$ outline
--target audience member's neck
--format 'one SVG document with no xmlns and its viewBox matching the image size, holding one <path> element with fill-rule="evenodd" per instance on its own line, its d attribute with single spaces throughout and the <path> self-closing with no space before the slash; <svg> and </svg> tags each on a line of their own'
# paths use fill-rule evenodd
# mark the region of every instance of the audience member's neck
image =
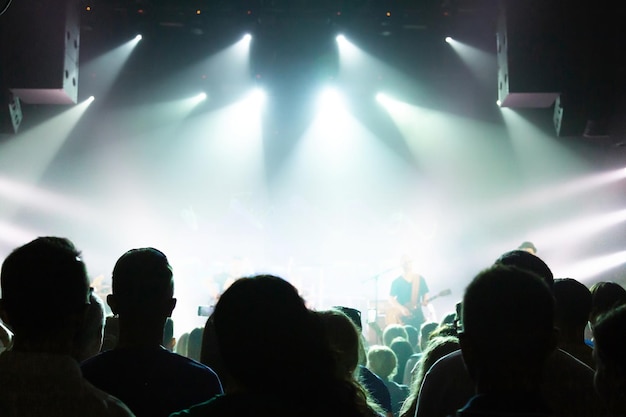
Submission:
<svg viewBox="0 0 626 417">
<path fill-rule="evenodd" d="M 132 317 L 127 317 L 119 316 L 119 325 L 118 348 L 156 348 L 162 345 L 163 337 L 163 330 L 165 319 L 156 321 L 153 319 L 148 321 L 144 318 Z"/>
<path fill-rule="evenodd" d="M 559 328 L 559 347 L 567 345 L 584 345 L 584 327 L 574 328 L 567 328 L 563 326 Z"/>
<path fill-rule="evenodd" d="M 13 339 L 13 344 L 11 349 L 16 352 L 27 353 L 41 353 L 61 355 L 70 355 L 73 349 L 73 345 L 71 341 L 65 340 L 32 340 L 15 335 Z"/>
</svg>

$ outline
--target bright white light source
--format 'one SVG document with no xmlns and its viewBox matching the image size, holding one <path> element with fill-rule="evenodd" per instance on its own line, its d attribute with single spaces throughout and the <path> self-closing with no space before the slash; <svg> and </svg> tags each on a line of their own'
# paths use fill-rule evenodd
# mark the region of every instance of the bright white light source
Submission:
<svg viewBox="0 0 626 417">
<path fill-rule="evenodd" d="M 389 105 L 393 100 L 391 97 L 384 93 L 377 93 L 376 95 L 376 99 L 380 104 L 385 105 Z"/>
<path fill-rule="evenodd" d="M 340 34 L 336 36 L 336 41 L 339 43 L 345 42 L 347 41 L 344 35 L 342 34 Z"/>
<path fill-rule="evenodd" d="M 318 94 L 317 104 L 318 114 L 325 118 L 336 119 L 342 118 L 348 111 L 346 100 L 342 93 L 338 90 L 332 87 L 326 87 Z"/>
<path fill-rule="evenodd" d="M 250 101 L 255 104 L 257 105 L 261 105 L 265 102 L 266 98 L 266 94 L 264 90 L 260 88 L 256 87 L 251 93 L 249 97 Z"/>
<path fill-rule="evenodd" d="M 138 43 L 138 41 L 142 40 L 142 36 L 143 35 L 139 34 L 134 38 Z"/>
<path fill-rule="evenodd" d="M 95 99 L 95 98 L 93 95 L 89 97 L 86 101 L 89 103 L 93 102 Z"/>
<path fill-rule="evenodd" d="M 321 92 L 319 102 L 322 107 L 331 107 L 340 106 L 342 103 L 342 98 L 340 93 L 336 89 L 331 87 L 327 87 Z"/>
<path fill-rule="evenodd" d="M 496 103 L 498 106 L 502 106 L 500 105 L 502 104 L 500 100 L 497 100 Z"/>
<path fill-rule="evenodd" d="M 445 38 L 445 42 L 450 43 L 454 40 L 452 38 L 448 36 L 448 37 Z"/>
<path fill-rule="evenodd" d="M 243 36 L 243 40 L 247 42 L 250 42 L 252 38 L 252 35 L 248 33 Z"/>
<path fill-rule="evenodd" d="M 207 99 L 207 94 L 205 92 L 201 92 L 196 96 L 194 98 L 195 101 L 199 102 L 203 101 Z"/>
</svg>

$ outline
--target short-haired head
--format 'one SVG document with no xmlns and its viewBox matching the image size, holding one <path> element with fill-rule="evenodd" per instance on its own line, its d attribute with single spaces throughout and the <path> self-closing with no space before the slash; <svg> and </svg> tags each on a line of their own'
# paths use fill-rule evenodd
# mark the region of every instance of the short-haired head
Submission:
<svg viewBox="0 0 626 417">
<path fill-rule="evenodd" d="M 370 370 L 384 380 L 387 380 L 395 375 L 397 368 L 397 358 L 394 352 L 389 347 L 380 345 L 374 345 L 369 348 L 367 355 L 367 365 Z"/>
<path fill-rule="evenodd" d="M 556 304 L 555 315 L 557 325 L 569 328 L 583 327 L 587 325 L 591 310 L 592 298 L 590 290 L 583 284 L 578 281 L 571 278 L 565 278 L 554 280 L 553 292 Z"/>
<path fill-rule="evenodd" d="M 419 332 L 417 328 L 415 326 L 411 325 L 404 325 L 405 330 L 407 334 L 409 342 L 414 349 L 417 349 L 419 345 Z"/>
<path fill-rule="evenodd" d="M 396 337 L 391 343 L 389 347 L 393 350 L 397 357 L 400 362 L 405 362 L 414 352 L 414 350 L 410 343 L 405 339 L 401 337 Z"/>
<path fill-rule="evenodd" d="M 534 273 L 544 280 L 544 281 L 551 290 L 554 283 L 554 277 L 552 272 L 546 263 L 542 259 L 527 251 L 518 249 L 504 253 L 495 261 L 495 265 L 506 265 L 511 266 Z"/>
<path fill-rule="evenodd" d="M 556 342 L 553 325 L 554 315 L 554 299 L 544 280 L 529 271 L 505 265 L 496 265 L 479 273 L 467 288 L 463 299 L 461 340 L 463 348 L 470 346 L 476 360 L 484 366 L 496 366 L 490 370 L 501 371 L 508 368 L 521 369 L 540 366 L 547 355 L 554 347 Z"/>
<path fill-rule="evenodd" d="M 430 336 L 438 327 L 438 323 L 434 322 L 426 322 L 421 325 L 420 332 L 419 342 L 420 350 L 423 352 L 426 348 L 429 342 Z"/>
<path fill-rule="evenodd" d="M 116 263 L 112 275 L 112 295 L 115 300 L 115 313 L 149 311 L 150 308 L 172 299 L 174 290 L 172 269 L 165 254 L 157 249 L 149 247 L 129 250 L 120 257 Z"/>
<path fill-rule="evenodd" d="M 85 265 L 80 257 L 80 253 L 69 239 L 60 237 L 40 237 L 16 249 L 6 258 L 2 265 L 0 284 L 2 289 L 2 301 L 3 317 L 8 323 L 16 335 L 28 337 L 45 333 L 51 335 L 58 331 L 57 326 L 61 326 L 64 318 L 77 314 L 82 314 L 89 303 L 89 283 Z M 54 314 L 57 320 L 50 320 L 50 314 Z"/>
<path fill-rule="evenodd" d="M 361 342 L 358 329 L 351 319 L 344 313 L 335 309 L 320 311 L 315 313 L 320 319 L 329 341 L 331 347 L 336 356 L 340 373 L 348 375 L 354 374 L 359 363 L 360 344 Z"/>
<path fill-rule="evenodd" d="M 405 338 L 403 339 L 408 340 L 408 335 L 403 325 L 397 324 L 391 324 L 386 326 L 383 332 L 383 344 L 390 347 L 391 343 L 395 338 L 400 337 Z"/>
<path fill-rule="evenodd" d="M 600 316 L 594 328 L 594 347 L 596 351 L 596 357 L 601 360 L 604 364 L 611 364 L 614 368 L 622 377 L 626 382 L 626 336 L 626 305 L 622 305 Z"/>
<path fill-rule="evenodd" d="M 362 331 L 362 322 L 361 311 L 351 307 L 341 306 L 335 306 L 333 308 L 343 313 L 350 318 L 360 332 Z"/>
<path fill-rule="evenodd" d="M 621 305 L 598 317 L 593 329 L 594 339 L 594 356 L 596 364 L 594 383 L 597 391 L 612 415 L 624 415 L 626 411 L 626 401 L 624 394 L 626 387 L 626 337 L 626 305 Z"/>
<path fill-rule="evenodd" d="M 590 322 L 593 324 L 599 316 L 621 305 L 626 304 L 626 291 L 620 284 L 613 282 L 599 282 L 592 285 L 590 289 L 592 296 L 592 306 L 590 316 Z"/>
</svg>

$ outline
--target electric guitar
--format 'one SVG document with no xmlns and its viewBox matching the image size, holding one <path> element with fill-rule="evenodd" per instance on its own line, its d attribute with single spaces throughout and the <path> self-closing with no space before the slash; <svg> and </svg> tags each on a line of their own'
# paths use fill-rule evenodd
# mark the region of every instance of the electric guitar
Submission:
<svg viewBox="0 0 626 417">
<path fill-rule="evenodd" d="M 416 323 L 423 323 L 428 316 L 432 320 L 433 313 L 430 311 L 423 311 L 429 308 L 431 302 L 440 297 L 450 296 L 451 292 L 451 289 L 446 289 L 439 292 L 433 296 L 428 298 L 426 305 L 420 305 L 416 307 L 409 305 L 404 305 L 409 311 L 409 315 L 402 314 L 401 310 L 391 304 L 390 307 L 386 313 L 386 325 L 395 324 L 412 325 Z"/>
</svg>

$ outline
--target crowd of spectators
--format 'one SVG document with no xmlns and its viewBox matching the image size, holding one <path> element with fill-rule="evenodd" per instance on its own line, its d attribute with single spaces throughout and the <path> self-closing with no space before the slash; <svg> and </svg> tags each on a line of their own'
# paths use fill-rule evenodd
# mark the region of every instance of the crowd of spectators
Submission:
<svg viewBox="0 0 626 417">
<path fill-rule="evenodd" d="M 389 325 L 376 343 L 366 343 L 360 311 L 345 305 L 322 311 L 312 311 L 289 281 L 269 274 L 238 278 L 221 295 L 204 327 L 193 329 L 176 339 L 171 316 L 176 306 L 173 270 L 165 254 L 154 248 L 133 248 L 121 256 L 112 270 L 112 293 L 102 301 L 91 288 L 80 252 L 68 238 L 42 237 L 15 249 L 3 262 L 0 277 L 0 416 L 88 416 L 189 417 L 211 416 L 464 417 L 512 416 L 561 417 L 626 416 L 626 289 L 614 282 L 597 282 L 590 288 L 573 278 L 555 279 L 548 265 L 536 255 L 534 245 L 507 252 L 474 277 L 467 277 L 468 285 L 456 310 L 439 322 L 425 322 L 420 329 L 403 325 Z M 105 302 L 113 315 L 105 318 Z"/>
</svg>

